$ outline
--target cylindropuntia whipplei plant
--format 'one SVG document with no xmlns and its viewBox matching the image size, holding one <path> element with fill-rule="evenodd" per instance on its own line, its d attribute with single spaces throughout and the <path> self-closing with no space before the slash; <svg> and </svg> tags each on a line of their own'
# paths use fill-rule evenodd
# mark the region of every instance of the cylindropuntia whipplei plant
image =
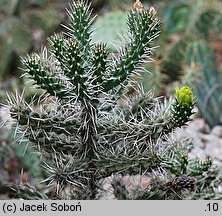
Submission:
<svg viewBox="0 0 222 216">
<path fill-rule="evenodd" d="M 154 9 L 148 10 L 135 8 L 128 13 L 128 40 L 119 53 L 113 56 L 103 43 L 92 43 L 91 36 L 93 32 L 90 27 L 92 23 L 90 7 L 83 1 L 73 1 L 68 11 L 70 26 L 65 26 L 68 33 L 52 36 L 49 41 L 50 47 L 48 53 L 46 47 L 41 55 L 33 54 L 22 61 L 25 66 L 26 74 L 35 81 L 36 85 L 46 91 L 43 97 L 29 105 L 20 97 L 10 98 L 9 102 L 12 117 L 17 120 L 17 130 L 23 131 L 25 138 L 36 145 L 41 153 L 48 176 L 45 182 L 56 187 L 55 192 L 50 198 L 57 196 L 61 198 L 78 199 L 98 199 L 98 192 L 101 187 L 101 180 L 112 175 L 135 175 L 162 168 L 169 169 L 170 163 L 163 165 L 170 144 L 166 142 L 166 137 L 172 130 L 185 124 L 192 114 L 193 102 L 190 91 L 177 90 L 178 97 L 174 104 L 163 103 L 150 92 L 145 94 L 139 84 L 135 95 L 125 95 L 125 90 L 130 83 L 131 77 L 142 72 L 142 63 L 149 60 L 153 50 L 151 42 L 159 36 L 161 24 Z M 24 198 L 30 198 L 31 191 L 23 185 L 18 190 L 18 194 Z M 33 199 L 37 193 L 36 189 L 33 193 Z M 38 194 L 37 198 L 44 197 Z M 120 98 L 123 103 L 119 103 Z"/>
</svg>

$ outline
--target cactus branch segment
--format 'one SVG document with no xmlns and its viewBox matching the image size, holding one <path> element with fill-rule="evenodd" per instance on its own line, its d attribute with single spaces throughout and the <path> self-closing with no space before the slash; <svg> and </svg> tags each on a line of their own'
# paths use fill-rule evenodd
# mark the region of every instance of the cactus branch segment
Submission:
<svg viewBox="0 0 222 216">
<path fill-rule="evenodd" d="M 89 50 L 91 39 L 91 33 L 92 33 L 90 29 L 92 23 L 94 19 L 95 18 L 91 19 L 91 14 L 92 12 L 90 8 L 90 4 L 89 6 L 86 1 L 80 0 L 82 1 L 74 1 L 70 4 L 70 8 L 71 9 L 67 10 L 69 18 L 71 22 L 70 22 L 69 26 L 65 26 L 69 31 L 69 35 L 79 41 L 83 48 L 83 52 L 85 53 L 85 57 L 87 58 L 87 54 L 89 54 Z"/>
<path fill-rule="evenodd" d="M 55 76 L 56 69 L 55 67 L 53 72 L 51 65 L 50 67 L 50 62 L 48 59 L 44 59 L 37 55 L 32 55 L 23 60 L 23 63 L 26 67 L 25 71 L 36 83 L 41 88 L 45 90 L 51 95 L 55 96 L 55 95 L 60 98 L 65 98 L 72 95 L 72 94 L 68 87 L 63 80 L 58 77 Z"/>
<path fill-rule="evenodd" d="M 108 91 L 114 88 L 119 85 L 124 83 L 132 74 L 136 72 L 136 68 L 143 62 L 150 57 L 152 50 L 151 46 L 151 42 L 156 38 L 157 38 L 160 32 L 160 22 L 153 14 L 148 11 L 144 10 L 140 12 L 131 10 L 128 15 L 128 27 L 130 32 L 129 35 L 130 41 L 128 45 L 124 47 L 118 59 L 114 60 L 113 67 L 110 71 L 110 76 L 108 80 L 104 84 L 104 91 Z"/>
</svg>

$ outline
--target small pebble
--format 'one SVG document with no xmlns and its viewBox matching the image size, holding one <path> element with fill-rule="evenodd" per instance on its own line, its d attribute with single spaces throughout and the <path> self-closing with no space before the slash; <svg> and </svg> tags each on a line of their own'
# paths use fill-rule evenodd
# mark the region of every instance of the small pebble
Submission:
<svg viewBox="0 0 222 216">
<path fill-rule="evenodd" d="M 212 134 L 220 138 L 222 138 L 222 126 L 216 125 L 218 126 L 216 126 L 212 129 L 211 134 Z"/>
</svg>

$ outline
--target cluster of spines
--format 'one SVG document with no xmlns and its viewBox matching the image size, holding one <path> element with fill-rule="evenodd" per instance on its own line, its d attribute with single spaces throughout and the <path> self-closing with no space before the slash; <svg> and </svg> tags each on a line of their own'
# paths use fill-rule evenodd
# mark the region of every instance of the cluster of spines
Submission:
<svg viewBox="0 0 222 216">
<path fill-rule="evenodd" d="M 153 17 L 149 12 L 144 10 L 145 11 L 139 12 L 130 11 L 128 18 L 128 26 L 130 34 L 129 33 L 130 42 L 128 46 L 124 47 L 121 54 L 119 59 L 114 61 L 114 66 L 111 70 L 111 77 L 104 84 L 104 91 L 108 91 L 125 82 L 132 74 L 136 72 L 136 68 L 143 62 L 145 61 L 145 59 L 151 55 L 152 48 L 151 47 L 151 42 L 159 35 L 160 31 L 160 21 L 158 20 L 154 21 Z"/>
<path fill-rule="evenodd" d="M 59 62 L 61 67 L 63 70 L 65 74 L 73 84 L 76 84 L 75 77 L 84 73 L 84 67 L 83 69 L 84 62 L 82 58 L 82 53 L 80 45 L 77 40 L 67 40 L 62 36 L 55 35 L 50 41 L 50 42 L 52 46 L 52 50 L 51 50 L 55 57 Z"/>
<path fill-rule="evenodd" d="M 190 118 L 194 113 L 193 109 L 194 107 L 194 103 L 188 106 L 181 105 L 178 101 L 179 100 L 175 99 L 176 100 L 174 104 L 173 103 L 173 108 L 172 112 L 173 116 L 172 117 L 173 127 L 175 128 L 180 127 L 184 125 L 189 121 L 191 120 Z"/>
<path fill-rule="evenodd" d="M 212 158 L 209 157 L 207 160 L 202 161 L 197 158 L 190 160 L 189 163 L 187 167 L 188 171 L 190 174 L 191 175 L 195 176 L 196 175 L 200 175 L 205 172 L 207 172 L 212 165 L 213 161 L 212 162 Z"/>
<path fill-rule="evenodd" d="M 86 71 L 86 66 L 85 61 L 83 56 L 82 45 L 75 39 L 66 39 L 62 36 L 59 36 L 55 35 L 50 41 L 52 48 L 51 52 L 52 52 L 54 56 L 58 61 L 62 70 L 70 83 L 72 83 L 73 89 L 72 91 L 77 95 L 79 99 L 83 99 L 84 98 L 89 99 L 89 94 L 87 90 L 86 82 L 88 78 L 85 69 Z"/>
<path fill-rule="evenodd" d="M 68 96 L 71 96 L 71 94 L 68 90 L 66 85 L 57 77 L 51 72 L 49 66 L 43 64 L 45 63 L 41 62 L 40 57 L 36 55 L 32 55 L 23 60 L 23 63 L 26 67 L 25 71 L 34 81 L 35 79 L 35 83 L 50 94 L 54 96 L 56 96 L 60 98 L 64 98 Z"/>
<path fill-rule="evenodd" d="M 101 43 L 97 45 L 96 44 L 93 48 L 92 55 L 92 66 L 93 74 L 94 80 L 93 78 L 92 84 L 96 86 L 97 85 L 104 82 L 104 81 L 106 77 L 106 73 L 108 61 L 108 57 L 109 53 L 107 49 L 105 44 Z"/>
<path fill-rule="evenodd" d="M 74 38 L 82 44 L 83 51 L 87 54 L 89 54 L 91 40 L 91 36 L 92 30 L 90 30 L 91 25 L 94 19 L 93 17 L 91 20 L 92 9 L 91 11 L 90 6 L 86 1 L 80 0 L 82 1 L 73 1 L 70 5 L 70 10 L 67 10 L 70 21 L 70 22 L 69 26 L 65 26 L 65 28 L 67 28 L 69 32 L 69 36 L 71 36 L 71 38 Z M 86 59 L 88 57 L 85 55 Z"/>
</svg>

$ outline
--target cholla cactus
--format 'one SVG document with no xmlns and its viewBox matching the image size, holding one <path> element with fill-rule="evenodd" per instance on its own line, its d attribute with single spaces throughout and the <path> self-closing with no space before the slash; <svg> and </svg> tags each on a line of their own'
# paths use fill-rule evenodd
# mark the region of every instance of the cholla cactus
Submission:
<svg viewBox="0 0 222 216">
<path fill-rule="evenodd" d="M 46 48 L 41 55 L 33 54 L 22 61 L 25 66 L 26 74 L 35 81 L 36 85 L 45 91 L 44 96 L 38 100 L 33 99 L 33 103 L 28 104 L 20 97 L 10 98 L 10 108 L 12 117 L 17 120 L 17 130 L 23 131 L 25 138 L 35 144 L 42 156 L 48 177 L 45 181 L 56 188 L 53 196 L 60 196 L 60 198 L 91 199 L 97 198 L 100 185 L 103 179 L 112 175 L 133 175 L 142 174 L 152 170 L 158 170 L 162 167 L 168 169 L 173 167 L 173 163 L 166 164 L 166 152 L 170 149 L 165 136 L 174 129 L 183 125 L 187 122 L 192 114 L 193 104 L 194 104 L 191 90 L 187 86 L 177 90 L 177 99 L 172 103 L 162 103 L 161 99 L 157 98 L 150 92 L 146 93 L 138 86 L 134 95 L 127 95 L 125 89 L 132 83 L 130 78 L 142 71 L 142 63 L 149 60 L 153 50 L 152 41 L 157 38 L 160 32 L 160 21 L 156 16 L 155 10 L 135 9 L 128 12 L 128 40 L 117 56 L 112 56 L 104 43 L 95 44 L 91 42 L 91 34 L 94 32 L 90 29 L 92 21 L 90 7 L 82 1 L 73 1 L 68 11 L 70 26 L 65 26 L 68 31 L 64 34 L 52 36 L 49 41 L 50 47 L 48 53 Z M 29 190 L 22 185 L 22 193 Z"/>
</svg>

